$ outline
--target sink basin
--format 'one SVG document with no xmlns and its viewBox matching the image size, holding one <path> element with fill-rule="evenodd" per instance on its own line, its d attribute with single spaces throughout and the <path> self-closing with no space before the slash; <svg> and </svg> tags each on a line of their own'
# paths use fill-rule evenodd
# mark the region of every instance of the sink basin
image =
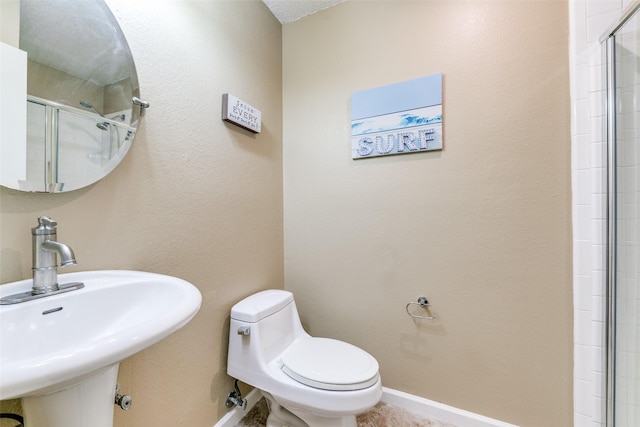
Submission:
<svg viewBox="0 0 640 427">
<path fill-rule="evenodd" d="M 50 394 L 73 387 L 100 375 L 114 366 L 117 375 L 117 364 L 122 360 L 158 342 L 188 323 L 198 310 L 201 303 L 201 294 L 192 284 L 174 277 L 144 272 L 111 270 L 62 274 L 58 276 L 58 283 L 83 282 L 84 288 L 23 303 L 0 306 L 0 400 Z M 0 297 L 27 291 L 33 286 L 31 279 L 0 285 Z M 110 403 L 113 409 L 113 392 Z"/>
</svg>

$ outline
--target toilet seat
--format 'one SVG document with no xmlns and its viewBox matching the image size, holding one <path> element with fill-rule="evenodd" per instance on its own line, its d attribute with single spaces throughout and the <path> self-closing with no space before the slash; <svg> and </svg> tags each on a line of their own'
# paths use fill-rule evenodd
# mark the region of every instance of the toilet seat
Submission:
<svg viewBox="0 0 640 427">
<path fill-rule="evenodd" d="M 297 340 L 287 349 L 281 357 L 282 364 L 281 369 L 291 378 L 303 384 L 319 389 L 337 391 L 365 389 L 374 385 L 378 380 L 379 367 L 376 359 L 362 349 L 342 341 L 326 338 L 307 337 Z"/>
</svg>

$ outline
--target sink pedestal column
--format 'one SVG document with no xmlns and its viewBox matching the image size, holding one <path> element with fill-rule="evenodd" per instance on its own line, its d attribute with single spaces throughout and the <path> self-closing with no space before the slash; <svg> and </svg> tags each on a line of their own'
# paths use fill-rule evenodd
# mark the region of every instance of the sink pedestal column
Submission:
<svg viewBox="0 0 640 427">
<path fill-rule="evenodd" d="M 119 362 L 100 371 L 95 375 L 85 380 L 81 383 L 59 391 L 43 395 L 26 397 L 22 398 L 22 403 L 24 415 L 25 427 L 113 427 L 113 418 L 115 391 Z"/>
</svg>

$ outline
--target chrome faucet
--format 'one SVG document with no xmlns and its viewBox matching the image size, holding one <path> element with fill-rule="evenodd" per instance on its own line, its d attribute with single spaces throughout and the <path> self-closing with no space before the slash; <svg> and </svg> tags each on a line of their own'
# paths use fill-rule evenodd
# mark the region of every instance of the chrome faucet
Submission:
<svg viewBox="0 0 640 427">
<path fill-rule="evenodd" d="M 68 246 L 57 241 L 57 222 L 47 216 L 42 216 L 38 218 L 38 226 L 32 229 L 32 239 L 33 245 L 32 249 L 33 259 L 33 285 L 32 292 L 34 295 L 39 294 L 43 294 L 59 290 L 57 279 L 57 267 L 58 269 L 56 254 L 60 257 L 61 267 L 77 264 L 73 250 Z"/>
<path fill-rule="evenodd" d="M 67 245 L 57 241 L 57 222 L 47 216 L 40 216 L 38 220 L 38 226 L 32 229 L 33 281 L 31 290 L 0 299 L 0 305 L 14 304 L 61 293 L 83 288 L 84 284 L 80 282 L 74 282 L 62 285 L 58 285 L 57 272 L 57 257 L 60 257 L 60 267 L 76 264 L 75 256 L 72 249 Z"/>
</svg>

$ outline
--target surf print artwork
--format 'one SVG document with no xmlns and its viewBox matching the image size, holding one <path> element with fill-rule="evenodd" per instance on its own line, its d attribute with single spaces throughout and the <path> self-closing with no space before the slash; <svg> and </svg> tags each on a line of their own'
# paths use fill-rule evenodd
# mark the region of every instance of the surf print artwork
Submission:
<svg viewBox="0 0 640 427">
<path fill-rule="evenodd" d="M 353 159 L 358 159 L 381 156 L 413 153 L 427 151 L 442 150 L 443 145 L 442 130 L 442 74 L 440 73 L 399 83 L 353 93 L 351 99 L 351 146 Z"/>
</svg>

